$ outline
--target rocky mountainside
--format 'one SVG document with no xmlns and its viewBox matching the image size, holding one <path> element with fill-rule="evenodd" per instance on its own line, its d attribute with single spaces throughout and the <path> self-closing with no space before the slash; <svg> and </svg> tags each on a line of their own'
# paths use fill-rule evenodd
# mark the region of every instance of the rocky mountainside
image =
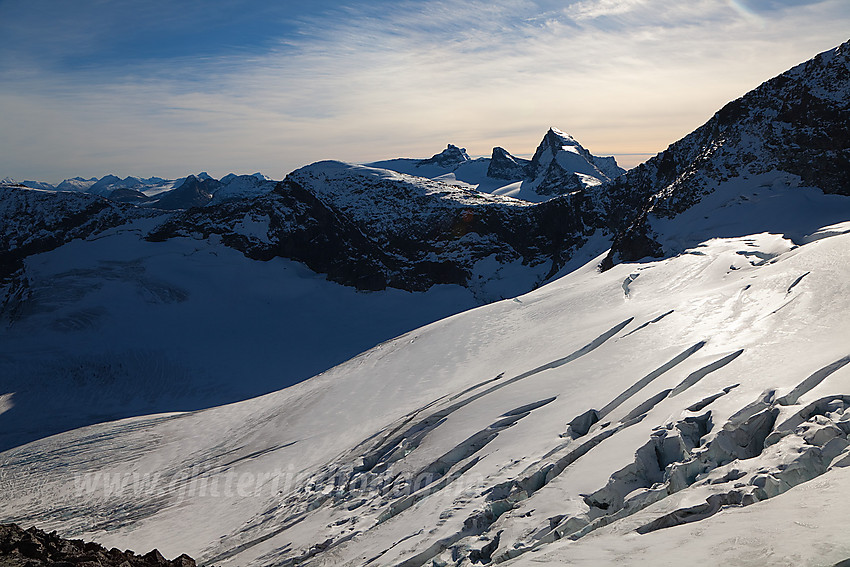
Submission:
<svg viewBox="0 0 850 567">
<path fill-rule="evenodd" d="M 850 114 L 846 94 L 849 82 L 848 49 L 847 43 L 777 77 L 720 110 L 707 124 L 624 176 L 612 158 L 595 157 L 570 136 L 552 127 L 546 134 L 530 161 L 517 158 L 496 147 L 491 158 L 471 160 L 464 150 L 454 145 L 426 160 L 390 160 L 375 165 L 420 173 L 415 176 L 323 161 L 292 173 L 272 192 L 273 183 L 255 176 L 227 176 L 225 184 L 204 175 L 187 177 L 177 188 L 150 197 L 130 187 L 163 180 L 106 176 L 87 189 L 91 191 L 152 208 L 180 211 L 148 235 L 153 241 L 194 233 L 220 236 L 223 243 L 257 259 L 292 258 L 337 282 L 363 289 L 425 290 L 436 284 L 480 285 L 482 300 L 525 292 L 559 272 L 576 254 L 595 255 L 613 238 L 615 243 L 603 265 L 681 251 L 688 237 L 680 235 L 665 245 L 661 220 L 674 218 L 716 193 L 747 200 L 733 183 L 758 177 L 761 186 L 794 184 L 847 195 L 849 163 L 845 125 Z M 55 205 L 45 192 L 36 208 L 51 212 L 53 225 L 27 215 L 29 230 L 10 217 L 6 239 L 29 237 L 40 244 L 18 245 L 4 253 L 5 273 L 30 250 L 42 250 L 117 224 L 140 213 L 114 207 L 85 196 L 86 211 L 60 213 L 72 197 L 57 195 Z M 492 198 L 461 183 L 468 169 L 503 184 Z M 504 197 L 500 193 L 545 201 L 534 206 Z M 10 199 L 3 214 L 16 215 L 11 203 L 32 196 Z M 598 237 L 589 249 L 581 250 L 595 232 Z M 776 171 L 791 176 L 777 182 Z"/>
<path fill-rule="evenodd" d="M 158 213 L 112 201 L 86 193 L 33 190 L 19 185 L 0 185 L 0 217 L 3 229 L 0 233 L 0 280 L 8 276 L 23 267 L 23 260 L 29 256 L 54 249 L 74 239 L 87 238 L 138 218 L 154 216 Z"/>
<path fill-rule="evenodd" d="M 225 243 L 258 260 L 280 256 L 297 260 L 334 281 L 369 291 L 392 287 L 422 291 L 438 284 L 458 284 L 479 290 L 483 299 L 515 294 L 531 288 L 556 273 L 586 240 L 589 228 L 581 214 L 585 207 L 576 203 L 582 195 L 567 196 L 538 205 L 388 171 L 334 162 L 322 162 L 291 172 L 272 194 L 251 200 L 228 203 L 209 209 L 196 209 L 177 214 L 148 235 L 152 241 L 200 233 L 205 239 L 215 234 Z"/>
<path fill-rule="evenodd" d="M 729 188 L 730 181 L 760 178 L 758 185 L 766 187 L 777 181 L 767 175 L 773 171 L 788 174 L 781 182 L 785 185 L 817 188 L 825 194 L 850 195 L 850 138 L 846 127 L 850 120 L 850 41 L 791 69 L 723 107 L 706 124 L 606 187 L 600 197 L 607 214 L 609 226 L 618 227 L 618 235 L 605 265 L 678 251 L 662 244 L 664 219 L 671 219 L 693 207 L 712 194 Z M 752 198 L 753 194 L 729 197 Z"/>
</svg>

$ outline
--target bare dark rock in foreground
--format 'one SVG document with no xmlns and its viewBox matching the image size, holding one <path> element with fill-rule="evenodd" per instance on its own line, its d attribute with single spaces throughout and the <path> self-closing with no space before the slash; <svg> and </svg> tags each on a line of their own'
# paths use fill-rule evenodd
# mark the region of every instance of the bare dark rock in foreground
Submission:
<svg viewBox="0 0 850 567">
<path fill-rule="evenodd" d="M 109 550 L 97 543 L 63 539 L 54 532 L 47 533 L 34 527 L 25 530 L 14 524 L 0 525 L 0 567 L 39 567 L 43 566 L 62 567 L 80 566 L 91 567 L 147 567 L 152 566 L 175 567 L 195 567 L 196 563 L 193 559 L 184 554 L 170 561 L 166 559 L 155 549 L 144 555 L 136 555 L 133 551 L 127 550 L 122 552 L 116 548 Z"/>
</svg>

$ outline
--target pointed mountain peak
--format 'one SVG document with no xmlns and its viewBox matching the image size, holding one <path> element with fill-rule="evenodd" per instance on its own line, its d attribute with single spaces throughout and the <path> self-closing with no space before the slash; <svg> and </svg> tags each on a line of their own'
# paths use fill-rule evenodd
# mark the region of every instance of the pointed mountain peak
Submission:
<svg viewBox="0 0 850 567">
<path fill-rule="evenodd" d="M 574 138 L 570 135 L 554 127 L 550 127 L 545 136 L 544 140 L 554 147 L 575 146 L 581 147 L 581 144 Z"/>
<path fill-rule="evenodd" d="M 526 170 L 526 174 L 530 185 L 536 193 L 547 196 L 568 193 L 586 187 L 600 184 L 610 179 L 596 164 L 595 157 L 574 138 L 559 129 L 551 127 L 544 136 Z"/>
<path fill-rule="evenodd" d="M 591 154 L 572 136 L 554 127 L 550 127 L 544 136 L 535 153 L 535 158 L 548 151 L 551 155 L 555 155 L 562 151 L 566 151 L 583 156 L 587 161 L 592 162 Z"/>
</svg>

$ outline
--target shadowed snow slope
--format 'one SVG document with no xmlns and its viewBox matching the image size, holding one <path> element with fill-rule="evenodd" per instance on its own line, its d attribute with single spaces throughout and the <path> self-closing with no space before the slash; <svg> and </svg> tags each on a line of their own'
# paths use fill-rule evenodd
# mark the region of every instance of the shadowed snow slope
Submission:
<svg viewBox="0 0 850 567">
<path fill-rule="evenodd" d="M 0 394 L 4 410 L 0 415 L 0 449 L 72 428 L 145 413 L 199 409 L 260 395 L 301 381 L 391 337 L 482 303 L 527 292 L 563 268 L 588 241 L 577 198 L 566 196 L 538 205 L 383 170 L 324 161 L 294 172 L 273 191 L 255 176 L 230 178 L 219 190 L 245 188 L 253 198 L 239 198 L 183 211 L 164 211 L 120 203 L 87 193 L 46 191 L 14 186 L 0 186 Z M 180 186 L 184 197 L 207 196 L 217 181 L 192 177 Z M 592 242 L 588 254 L 597 254 L 608 247 L 606 241 Z"/>
<path fill-rule="evenodd" d="M 0 336 L 0 376 L 10 409 L 0 413 L 0 447 L 5 448 L 67 429 L 118 418 L 155 412 L 198 409 L 259 395 L 299 382 L 395 335 L 477 304 L 470 292 L 457 286 L 439 286 L 418 294 L 393 289 L 368 295 L 328 281 L 296 262 L 280 258 L 265 262 L 254 261 L 212 239 L 174 238 L 164 242 L 147 242 L 139 237 L 158 223 L 159 218 L 143 218 L 25 259 L 25 268 L 8 280 Z M 261 230 L 263 223 L 245 218 L 243 230 Z"/>
</svg>

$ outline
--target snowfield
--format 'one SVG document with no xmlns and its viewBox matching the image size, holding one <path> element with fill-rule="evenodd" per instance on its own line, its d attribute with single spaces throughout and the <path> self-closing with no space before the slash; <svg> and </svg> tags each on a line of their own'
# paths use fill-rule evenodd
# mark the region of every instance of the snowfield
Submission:
<svg viewBox="0 0 850 567">
<path fill-rule="evenodd" d="M 794 241 L 772 233 L 712 238 L 665 260 L 618 265 L 603 274 L 595 268 L 601 258 L 534 292 L 455 315 L 390 340 L 306 382 L 255 399 L 200 411 L 149 416 L 90 426 L 3 452 L 1 516 L 122 548 L 159 548 L 166 556 L 185 552 L 215 565 L 426 565 L 454 565 L 452 557 L 518 564 L 575 564 L 678 565 L 698 557 L 742 565 L 831 564 L 850 556 L 844 533 L 849 515 L 843 496 L 850 488 L 848 434 L 850 427 L 850 329 L 845 315 L 850 311 L 850 221 L 824 227 Z"/>
</svg>

